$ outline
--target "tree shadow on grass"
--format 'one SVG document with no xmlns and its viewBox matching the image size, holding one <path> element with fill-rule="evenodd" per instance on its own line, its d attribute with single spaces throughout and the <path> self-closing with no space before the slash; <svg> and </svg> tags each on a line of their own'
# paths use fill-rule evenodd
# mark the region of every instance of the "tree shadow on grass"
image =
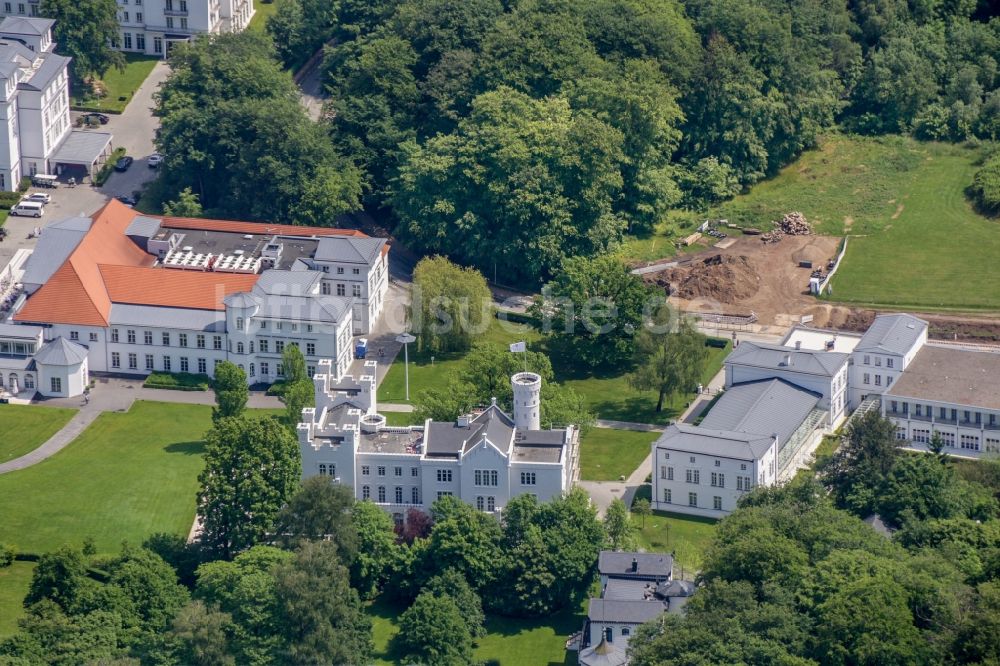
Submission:
<svg viewBox="0 0 1000 666">
<path fill-rule="evenodd" d="M 165 452 L 174 454 L 193 455 L 201 455 L 205 451 L 204 442 L 200 441 L 192 441 L 190 442 L 180 442 L 172 443 L 164 447 Z"/>
</svg>

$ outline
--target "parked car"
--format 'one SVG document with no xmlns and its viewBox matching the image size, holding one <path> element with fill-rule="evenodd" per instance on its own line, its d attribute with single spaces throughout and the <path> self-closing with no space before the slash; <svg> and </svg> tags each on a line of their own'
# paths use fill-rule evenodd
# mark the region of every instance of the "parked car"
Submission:
<svg viewBox="0 0 1000 666">
<path fill-rule="evenodd" d="M 162 163 L 164 158 L 161 154 L 157 153 L 152 153 L 147 159 L 147 164 L 149 168 L 158 168 Z"/>
<path fill-rule="evenodd" d="M 137 200 L 135 197 L 127 195 L 122 195 L 117 197 L 119 201 L 131 207 L 137 205 Z"/>
<path fill-rule="evenodd" d="M 42 204 L 46 204 L 50 203 L 51 199 L 51 195 L 45 193 L 37 192 L 33 192 L 22 198 L 22 201 L 30 201 L 37 202 Z"/>
<path fill-rule="evenodd" d="M 95 121 L 103 125 L 109 123 L 109 116 L 101 113 L 92 112 L 84 115 L 83 119 L 85 123 L 89 123 Z"/>
<path fill-rule="evenodd" d="M 114 169 L 119 172 L 123 172 L 127 171 L 134 161 L 134 158 L 126 155 L 117 160 L 115 164 Z"/>
<path fill-rule="evenodd" d="M 39 187 L 55 188 L 58 187 L 58 178 L 56 175 L 46 174 L 36 174 L 31 177 L 31 181 L 34 186 Z"/>
<path fill-rule="evenodd" d="M 41 217 L 44 213 L 44 208 L 43 204 L 38 202 L 23 201 L 11 207 L 10 211 L 10 215 L 15 216 Z"/>
</svg>

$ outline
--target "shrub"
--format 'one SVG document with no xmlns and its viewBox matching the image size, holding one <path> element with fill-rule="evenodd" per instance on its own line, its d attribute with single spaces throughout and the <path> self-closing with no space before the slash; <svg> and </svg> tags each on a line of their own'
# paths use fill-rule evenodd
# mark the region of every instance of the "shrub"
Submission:
<svg viewBox="0 0 1000 666">
<path fill-rule="evenodd" d="M 15 559 L 16 552 L 13 546 L 5 544 L 0 544 L 0 568 L 9 567 Z"/>
<path fill-rule="evenodd" d="M 18 191 L 23 192 L 27 191 L 30 187 L 32 182 L 30 177 L 22 177 L 19 183 Z"/>
<path fill-rule="evenodd" d="M 110 176 L 113 171 L 115 162 L 126 155 L 126 150 L 121 147 L 114 150 L 111 155 L 94 178 L 94 184 L 97 186 L 102 186 Z"/>
<path fill-rule="evenodd" d="M 211 384 L 211 380 L 208 376 L 203 374 L 183 373 L 152 373 L 146 379 L 143 385 L 145 388 L 190 391 L 207 391 Z"/>
<path fill-rule="evenodd" d="M 994 214 L 1000 212 L 1000 158 L 993 158 L 985 163 L 976 173 L 969 189 L 969 193 L 975 204 L 982 211 Z"/>
</svg>

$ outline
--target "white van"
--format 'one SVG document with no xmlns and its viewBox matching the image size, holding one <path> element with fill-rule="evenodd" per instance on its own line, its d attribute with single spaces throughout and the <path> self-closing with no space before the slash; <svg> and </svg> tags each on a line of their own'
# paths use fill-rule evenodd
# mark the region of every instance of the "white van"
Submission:
<svg viewBox="0 0 1000 666">
<path fill-rule="evenodd" d="M 42 203 L 35 201 L 22 201 L 10 208 L 10 215 L 18 216 L 41 217 L 44 213 L 44 206 Z"/>
</svg>

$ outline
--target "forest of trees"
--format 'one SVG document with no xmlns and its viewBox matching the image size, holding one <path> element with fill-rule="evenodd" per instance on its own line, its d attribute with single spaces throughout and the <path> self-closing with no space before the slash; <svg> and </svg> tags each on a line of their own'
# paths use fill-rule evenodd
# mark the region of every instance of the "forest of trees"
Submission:
<svg viewBox="0 0 1000 666">
<path fill-rule="evenodd" d="M 174 200 L 189 186 L 207 211 L 253 219 L 335 225 L 337 215 L 364 205 L 416 251 L 441 254 L 507 280 L 535 286 L 554 275 L 567 257 L 597 255 L 615 247 L 625 233 L 648 230 L 674 207 L 700 208 L 729 197 L 785 166 L 832 127 L 860 133 L 911 133 L 922 140 L 994 140 L 1000 133 L 1000 21 L 995 2 L 968 0 L 422 0 L 286 0 L 268 21 L 268 35 L 218 36 L 174 51 L 174 72 L 161 92 L 162 134 L 158 145 L 167 152 L 163 200 Z M 323 72 L 330 97 L 322 122 L 313 124 L 297 104 L 291 77 L 275 59 L 292 68 L 318 48 L 325 48 Z"/>
</svg>

